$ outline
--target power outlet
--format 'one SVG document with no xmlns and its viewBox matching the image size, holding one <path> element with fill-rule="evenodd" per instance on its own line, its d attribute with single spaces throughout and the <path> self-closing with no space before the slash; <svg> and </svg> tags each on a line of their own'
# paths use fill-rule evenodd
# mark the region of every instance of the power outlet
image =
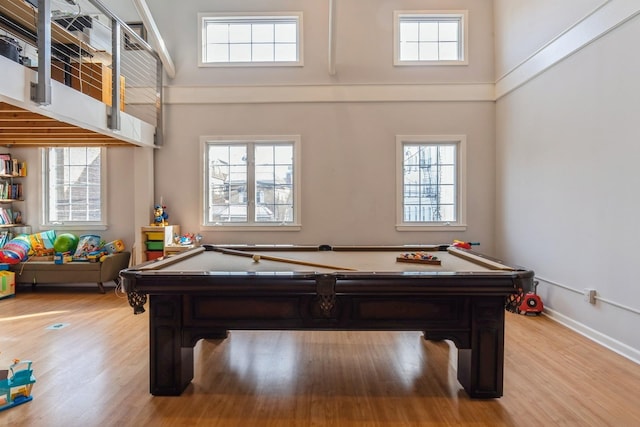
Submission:
<svg viewBox="0 0 640 427">
<path fill-rule="evenodd" d="M 594 289 L 584 289 L 584 300 L 589 303 L 591 304 L 595 304 L 596 302 L 596 290 Z"/>
</svg>

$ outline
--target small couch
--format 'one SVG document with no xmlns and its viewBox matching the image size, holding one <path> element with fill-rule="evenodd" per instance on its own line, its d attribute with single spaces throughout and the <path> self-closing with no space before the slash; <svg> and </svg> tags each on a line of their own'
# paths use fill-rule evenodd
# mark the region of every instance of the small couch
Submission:
<svg viewBox="0 0 640 427">
<path fill-rule="evenodd" d="M 31 283 L 33 287 L 41 283 L 73 283 L 96 282 L 101 292 L 105 293 L 103 283 L 110 281 L 114 281 L 118 286 L 119 282 L 119 272 L 128 267 L 131 254 L 127 251 L 107 255 L 102 262 L 81 262 L 77 261 L 60 264 L 55 264 L 53 260 L 29 260 L 15 264 L 10 266 L 10 270 L 15 272 L 16 283 Z"/>
</svg>

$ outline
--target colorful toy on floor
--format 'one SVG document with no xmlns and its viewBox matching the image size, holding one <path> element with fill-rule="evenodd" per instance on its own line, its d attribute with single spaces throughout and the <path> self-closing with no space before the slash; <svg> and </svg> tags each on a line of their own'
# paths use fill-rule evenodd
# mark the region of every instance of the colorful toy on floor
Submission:
<svg viewBox="0 0 640 427">
<path fill-rule="evenodd" d="M 15 296 L 15 273 L 9 270 L 9 264 L 4 263 L 0 263 L 0 299 L 9 298 Z"/>
<path fill-rule="evenodd" d="M 13 364 L 9 368 L 9 370 L 0 370 L 0 411 L 14 407 L 32 400 L 31 392 L 33 385 L 36 381 L 31 367 L 32 361 L 22 361 L 15 359 Z"/>
</svg>

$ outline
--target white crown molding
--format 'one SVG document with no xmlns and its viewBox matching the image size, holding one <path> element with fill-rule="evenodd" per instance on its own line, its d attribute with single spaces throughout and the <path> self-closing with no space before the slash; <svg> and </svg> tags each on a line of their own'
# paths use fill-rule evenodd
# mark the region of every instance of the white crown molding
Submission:
<svg viewBox="0 0 640 427">
<path fill-rule="evenodd" d="M 503 76 L 498 79 L 495 86 L 495 99 L 497 100 L 516 89 L 562 60 L 590 44 L 609 32 L 623 24 L 640 13 L 640 2 L 636 0 L 606 0 L 586 16 L 534 53 Z"/>
</svg>

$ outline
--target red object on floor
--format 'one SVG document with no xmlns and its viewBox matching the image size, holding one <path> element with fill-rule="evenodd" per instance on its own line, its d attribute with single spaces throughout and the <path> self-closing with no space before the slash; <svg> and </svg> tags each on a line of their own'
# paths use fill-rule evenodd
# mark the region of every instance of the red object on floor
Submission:
<svg viewBox="0 0 640 427">
<path fill-rule="evenodd" d="M 541 299 L 538 295 L 533 292 L 528 292 L 523 298 L 521 303 L 519 307 L 520 312 L 526 314 L 540 314 L 543 310 L 543 303 Z"/>
</svg>

